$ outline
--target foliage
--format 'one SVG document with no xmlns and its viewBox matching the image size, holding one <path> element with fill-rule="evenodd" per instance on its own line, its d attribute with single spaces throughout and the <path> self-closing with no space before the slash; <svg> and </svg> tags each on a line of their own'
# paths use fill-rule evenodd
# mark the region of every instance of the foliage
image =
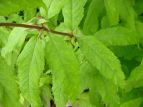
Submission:
<svg viewBox="0 0 143 107">
<path fill-rule="evenodd" d="M 0 0 L 0 107 L 77 107 L 143 107 L 143 28 L 143 0 L 27 0 Z"/>
</svg>

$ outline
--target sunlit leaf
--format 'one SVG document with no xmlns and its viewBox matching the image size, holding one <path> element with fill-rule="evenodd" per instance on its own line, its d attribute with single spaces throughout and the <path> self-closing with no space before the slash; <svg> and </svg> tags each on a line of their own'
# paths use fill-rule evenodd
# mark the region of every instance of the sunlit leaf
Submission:
<svg viewBox="0 0 143 107">
<path fill-rule="evenodd" d="M 44 41 L 39 39 L 40 38 L 34 37 L 30 39 L 19 56 L 18 59 L 18 63 L 17 61 L 18 67 L 18 73 L 20 89 L 25 98 L 28 100 L 32 107 L 40 107 L 41 105 L 40 93 L 39 86 L 40 77 L 42 72 L 43 72 L 44 68 Z"/>
<path fill-rule="evenodd" d="M 73 52 L 73 50 L 71 46 L 65 42 L 63 38 L 56 36 L 52 35 L 51 34 L 50 39 L 46 46 L 46 55 L 47 61 L 49 66 L 52 71 L 53 79 L 53 93 L 55 98 L 55 102 L 57 107 L 64 107 L 67 103 L 69 101 L 73 104 L 74 104 L 79 94 L 80 89 L 79 84 L 79 64 Z M 56 60 L 53 60 L 54 59 Z"/>
</svg>

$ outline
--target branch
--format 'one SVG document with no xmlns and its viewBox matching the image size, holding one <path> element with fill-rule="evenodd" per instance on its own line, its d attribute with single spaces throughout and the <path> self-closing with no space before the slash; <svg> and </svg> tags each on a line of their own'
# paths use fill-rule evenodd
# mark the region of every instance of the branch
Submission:
<svg viewBox="0 0 143 107">
<path fill-rule="evenodd" d="M 32 29 L 43 30 L 47 32 L 51 32 L 52 33 L 61 35 L 66 36 L 73 37 L 74 35 L 73 34 L 61 32 L 50 29 L 47 28 L 47 27 L 35 25 L 19 24 L 13 23 L 0 23 L 0 26 L 8 26 L 17 27 L 30 28 Z"/>
</svg>

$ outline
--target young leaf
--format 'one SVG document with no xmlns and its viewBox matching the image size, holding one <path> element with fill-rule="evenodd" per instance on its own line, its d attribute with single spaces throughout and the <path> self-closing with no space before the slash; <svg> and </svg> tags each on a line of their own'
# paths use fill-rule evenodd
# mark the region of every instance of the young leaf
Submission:
<svg viewBox="0 0 143 107">
<path fill-rule="evenodd" d="M 41 74 L 44 68 L 44 42 L 38 38 L 36 37 L 34 37 L 30 39 L 19 56 L 18 59 L 18 63 L 17 61 L 18 67 L 18 74 L 20 87 L 21 91 L 24 96 L 29 102 L 31 105 L 31 107 L 40 107 L 41 105 L 40 93 L 39 86 L 39 82 Z"/>
<path fill-rule="evenodd" d="M 80 80 L 79 71 L 79 64 L 76 57 L 75 56 L 73 50 L 71 46 L 65 42 L 63 38 L 56 36 L 50 36 L 50 39 L 48 43 L 47 41 L 46 50 L 46 58 L 50 68 L 52 70 L 53 80 L 53 92 L 55 100 L 56 106 L 59 107 L 65 107 L 68 102 L 68 101 L 72 103 L 73 106 L 75 102 L 77 97 L 78 97 L 80 89 L 79 84 L 79 78 Z"/>
<path fill-rule="evenodd" d="M 131 45 L 138 44 L 140 39 L 138 35 L 137 35 L 135 31 L 133 31 L 130 29 L 123 27 L 121 27 L 117 26 L 119 27 L 115 27 L 104 29 L 102 29 L 95 33 L 95 36 L 106 45 L 118 46 L 122 46 Z"/>
<path fill-rule="evenodd" d="M 18 48 L 22 48 L 21 47 L 25 40 L 25 38 L 27 34 L 27 33 L 25 28 L 14 28 L 11 32 L 9 36 L 8 41 L 6 44 L 6 46 L 2 49 L 2 53 L 1 51 L 3 57 L 6 57 L 7 56 L 18 47 Z"/>
<path fill-rule="evenodd" d="M 100 20 L 100 19 L 104 12 L 105 8 L 103 4 L 104 2 L 104 0 L 92 0 L 92 2 L 90 4 L 88 12 L 84 22 L 83 30 L 85 34 L 93 34 L 99 29 L 100 23 L 99 24 Z"/>
<path fill-rule="evenodd" d="M 110 79 L 116 84 L 121 86 L 122 84 L 123 86 L 124 78 L 125 80 L 124 73 L 122 71 L 120 63 L 116 56 L 103 44 L 94 37 L 92 36 L 86 36 L 82 37 L 79 37 L 78 39 L 79 45 L 81 49 L 81 50 L 87 59 L 92 65 L 94 67 L 98 69 L 99 71 L 105 78 Z"/>
<path fill-rule="evenodd" d="M 1 107 L 20 107 L 19 97 L 18 90 L 19 92 L 18 87 L 19 86 L 17 86 L 15 77 L 11 70 L 11 69 L 0 55 L 0 85 L 1 85 L 3 89 L 3 93 L 2 102 L 3 106 Z"/>
<path fill-rule="evenodd" d="M 67 27 L 68 29 L 69 27 L 70 31 L 75 31 L 73 30 L 77 29 L 78 26 L 83 17 L 84 13 L 84 6 L 86 2 L 86 0 L 68 0 L 68 1 L 65 5 L 63 9 L 64 23 Z"/>
</svg>

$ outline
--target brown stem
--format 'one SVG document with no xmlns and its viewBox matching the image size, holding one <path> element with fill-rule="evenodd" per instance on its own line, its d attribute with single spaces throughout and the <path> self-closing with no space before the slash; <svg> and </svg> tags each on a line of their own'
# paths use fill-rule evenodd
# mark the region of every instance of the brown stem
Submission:
<svg viewBox="0 0 143 107">
<path fill-rule="evenodd" d="M 50 29 L 47 28 L 47 27 L 35 25 L 19 24 L 13 23 L 0 23 L 0 26 L 7 26 L 18 27 L 31 28 L 32 29 L 43 30 L 47 32 L 51 32 L 52 33 L 61 35 L 66 36 L 73 37 L 74 35 L 73 34 L 61 32 Z"/>
</svg>

